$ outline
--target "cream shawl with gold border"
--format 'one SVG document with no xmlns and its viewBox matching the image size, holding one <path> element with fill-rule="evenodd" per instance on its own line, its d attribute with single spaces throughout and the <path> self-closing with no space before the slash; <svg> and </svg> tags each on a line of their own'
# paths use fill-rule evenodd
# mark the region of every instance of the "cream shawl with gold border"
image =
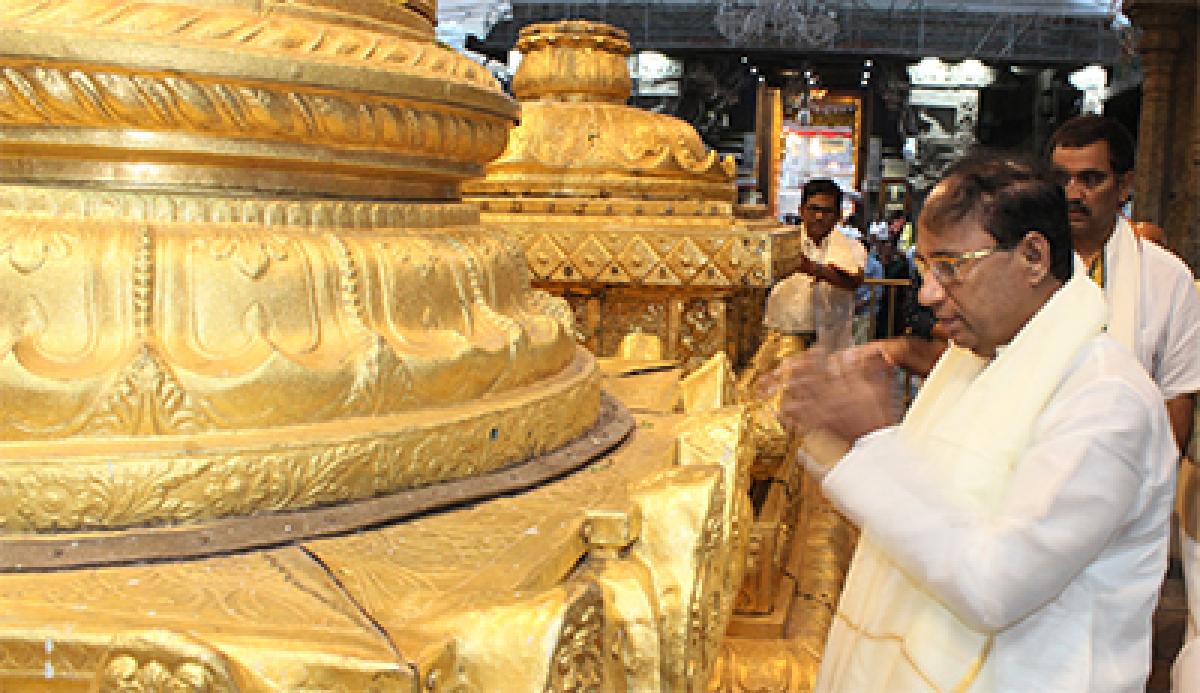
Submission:
<svg viewBox="0 0 1200 693">
<path fill-rule="evenodd" d="M 1074 277 L 1056 292 L 1008 345 L 991 362 L 953 345 L 936 365 L 901 425 L 902 432 L 950 496 L 984 514 L 994 513 L 1005 493 L 1012 468 L 1029 445 L 1036 422 L 1079 350 L 1102 330 L 1106 316 L 1104 297 L 1077 261 Z M 984 692 L 992 689 L 986 665 L 992 636 L 969 627 L 922 586 L 903 572 L 873 543 L 867 527 L 852 563 L 822 663 L 816 690 L 832 693 Z"/>
</svg>

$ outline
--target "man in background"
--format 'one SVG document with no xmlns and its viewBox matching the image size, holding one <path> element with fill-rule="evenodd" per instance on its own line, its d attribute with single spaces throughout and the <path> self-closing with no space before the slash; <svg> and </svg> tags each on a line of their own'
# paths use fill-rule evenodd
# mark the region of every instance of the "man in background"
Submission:
<svg viewBox="0 0 1200 693">
<path fill-rule="evenodd" d="M 832 349 L 846 348 L 852 344 L 852 321 L 855 291 L 863 282 L 866 252 L 862 244 L 834 230 L 841 216 L 842 190 L 831 179 L 813 179 L 804 184 L 799 212 L 802 225 L 801 250 L 793 273 L 774 287 L 767 300 L 765 321 L 768 328 L 775 333 L 797 337 L 805 347 L 818 341 Z"/>
<path fill-rule="evenodd" d="M 1066 194 L 1073 244 L 1093 280 L 1103 289 L 1109 310 L 1108 332 L 1134 353 L 1162 392 L 1178 448 L 1183 449 L 1193 426 L 1195 393 L 1200 390 L 1200 301 L 1191 271 L 1182 261 L 1156 244 L 1139 239 L 1128 219 L 1119 213 L 1132 185 L 1135 146 L 1129 133 L 1117 120 L 1088 114 L 1068 120 L 1053 135 L 1048 145 L 1049 157 Z"/>
</svg>

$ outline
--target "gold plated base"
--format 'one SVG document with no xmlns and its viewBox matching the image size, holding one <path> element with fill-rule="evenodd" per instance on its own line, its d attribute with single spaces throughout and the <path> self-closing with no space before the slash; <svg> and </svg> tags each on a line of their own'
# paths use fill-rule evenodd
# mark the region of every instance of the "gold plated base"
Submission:
<svg viewBox="0 0 1200 693">
<path fill-rule="evenodd" d="M 741 408 L 723 408 L 693 415 L 639 413 L 632 437 L 588 467 L 528 491 L 407 522 L 278 549 L 188 561 L 31 574 L 0 575 L 0 662 L 0 691 L 162 690 L 196 681 L 216 691 L 577 691 L 700 691 L 707 685 L 738 583 L 747 522 L 746 473 L 753 457 Z"/>
</svg>

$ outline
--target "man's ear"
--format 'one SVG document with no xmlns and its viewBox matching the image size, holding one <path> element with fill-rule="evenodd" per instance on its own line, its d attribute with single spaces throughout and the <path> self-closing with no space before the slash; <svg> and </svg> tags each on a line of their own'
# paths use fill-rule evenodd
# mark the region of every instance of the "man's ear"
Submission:
<svg viewBox="0 0 1200 693">
<path fill-rule="evenodd" d="M 1035 286 L 1041 283 L 1046 277 L 1050 276 L 1052 259 L 1049 241 L 1040 231 L 1029 231 L 1014 250 L 1023 266 L 1030 286 Z"/>
</svg>

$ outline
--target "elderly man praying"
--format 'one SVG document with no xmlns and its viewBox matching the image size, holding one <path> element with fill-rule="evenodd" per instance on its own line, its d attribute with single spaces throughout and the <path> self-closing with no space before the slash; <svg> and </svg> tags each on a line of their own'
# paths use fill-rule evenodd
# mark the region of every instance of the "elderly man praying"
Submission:
<svg viewBox="0 0 1200 693">
<path fill-rule="evenodd" d="M 816 690 L 841 693 L 940 691 L 1065 692 L 1142 691 L 1150 669 L 1151 617 L 1166 566 L 1176 451 L 1161 394 L 1132 354 L 1104 331 L 1107 312 L 1104 296 L 1073 255 L 1065 194 L 1036 164 L 992 155 L 957 163 L 930 195 L 919 218 L 915 264 L 924 278 L 918 299 L 932 310 L 951 343 L 900 423 L 884 352 L 835 354 L 808 352 L 786 361 L 770 378 L 769 387 L 781 392 L 779 418 L 802 438 L 799 457 L 821 481 L 828 498 L 864 532 L 839 603 Z"/>
</svg>

